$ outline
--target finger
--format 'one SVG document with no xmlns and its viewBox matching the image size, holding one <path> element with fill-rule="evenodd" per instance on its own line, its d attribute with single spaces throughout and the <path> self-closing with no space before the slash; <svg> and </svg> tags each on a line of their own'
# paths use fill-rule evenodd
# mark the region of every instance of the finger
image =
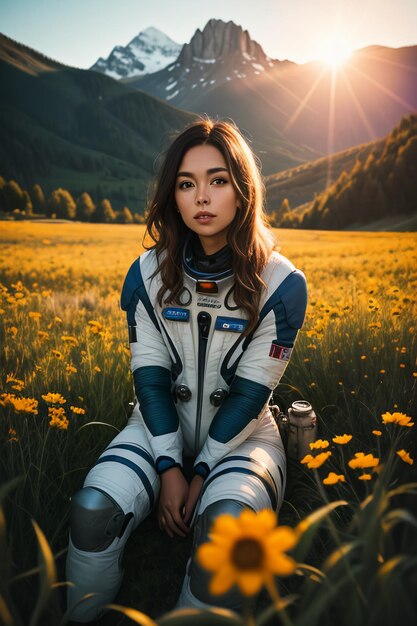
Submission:
<svg viewBox="0 0 417 626">
<path fill-rule="evenodd" d="M 181 518 L 180 514 L 168 510 L 166 517 L 167 527 L 172 532 L 180 536 L 184 537 L 188 534 L 190 530 L 185 524 Z"/>
<path fill-rule="evenodd" d="M 195 509 L 196 508 L 197 500 L 193 498 L 189 498 L 191 499 L 186 503 L 185 510 L 185 514 L 183 518 L 184 522 L 184 523 L 188 525 L 190 520 L 191 519 Z"/>
</svg>

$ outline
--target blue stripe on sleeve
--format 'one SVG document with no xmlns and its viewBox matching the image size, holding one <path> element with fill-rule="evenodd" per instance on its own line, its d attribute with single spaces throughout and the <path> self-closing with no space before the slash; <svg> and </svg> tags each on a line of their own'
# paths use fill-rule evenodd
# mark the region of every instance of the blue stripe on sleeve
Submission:
<svg viewBox="0 0 417 626">
<path fill-rule="evenodd" d="M 139 403 L 139 407 L 147 427 L 153 436 L 157 436 L 170 433 L 174 433 L 178 430 L 179 422 L 177 413 L 171 391 L 171 374 L 169 370 L 160 366 L 145 366 L 136 369 L 133 373 L 136 395 Z"/>
<path fill-rule="evenodd" d="M 211 438 L 219 442 L 224 443 L 230 440 L 243 430 L 250 421 L 257 417 L 263 407 L 267 402 L 271 394 L 271 390 L 266 386 L 253 381 L 236 376 L 230 388 L 228 396 L 217 412 L 210 427 L 209 434 Z"/>
</svg>

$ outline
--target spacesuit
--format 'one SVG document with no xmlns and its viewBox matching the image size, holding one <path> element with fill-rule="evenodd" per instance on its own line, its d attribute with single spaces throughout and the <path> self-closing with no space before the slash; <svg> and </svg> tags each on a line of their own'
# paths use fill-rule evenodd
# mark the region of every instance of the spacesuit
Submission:
<svg viewBox="0 0 417 626">
<path fill-rule="evenodd" d="M 67 561 L 67 580 L 75 584 L 67 590 L 71 619 L 85 622 L 96 618 L 104 604 L 112 601 L 123 579 L 120 564 L 123 549 L 129 535 L 152 510 L 158 498 L 160 474 L 173 467 L 182 467 L 184 456 L 192 459 L 194 472 L 201 475 L 204 480 L 193 518 L 194 542 L 177 608 L 188 607 L 206 608 L 214 605 L 239 610 L 242 600 L 236 588 L 220 596 L 211 596 L 208 590 L 208 575 L 193 558 L 198 545 L 205 542 L 214 519 L 223 512 L 238 516 L 243 508 L 279 510 L 283 497 L 286 477 L 286 458 L 279 431 L 267 404 L 288 363 L 297 334 L 303 323 L 307 300 L 305 276 L 278 252 L 272 254 L 261 276 L 266 286 L 261 295 L 258 325 L 249 335 L 242 335 L 248 324 L 247 313 L 235 305 L 233 297 L 234 276 L 231 267 L 231 252 L 228 246 L 214 255 L 205 256 L 197 237 L 193 236 L 185 244 L 183 258 L 183 288 L 175 305 L 158 304 L 157 294 L 161 284 L 155 249 L 148 250 L 133 263 L 126 277 L 120 302 L 127 315 L 133 377 L 137 402 L 127 425 L 108 446 L 88 474 L 83 487 L 72 499 L 70 543 Z M 85 602 L 80 599 L 89 591 L 96 594 Z"/>
</svg>

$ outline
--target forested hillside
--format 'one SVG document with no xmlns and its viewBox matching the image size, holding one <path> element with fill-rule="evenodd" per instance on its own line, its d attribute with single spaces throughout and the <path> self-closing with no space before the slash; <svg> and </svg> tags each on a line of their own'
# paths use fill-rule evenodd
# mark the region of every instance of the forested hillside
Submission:
<svg viewBox="0 0 417 626">
<path fill-rule="evenodd" d="M 417 185 L 417 115 L 411 115 L 403 118 L 387 137 L 381 153 L 371 152 L 364 161 L 357 159 L 350 172 L 343 171 L 336 181 L 315 197 L 314 201 L 302 212 L 290 211 L 282 212 L 277 225 L 284 227 L 331 229 L 339 229 L 366 224 L 388 217 L 411 217 L 416 211 Z"/>
</svg>

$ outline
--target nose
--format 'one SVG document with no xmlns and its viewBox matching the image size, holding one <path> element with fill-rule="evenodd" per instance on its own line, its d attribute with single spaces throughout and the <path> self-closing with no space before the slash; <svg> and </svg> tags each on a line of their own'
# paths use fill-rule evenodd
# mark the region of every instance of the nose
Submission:
<svg viewBox="0 0 417 626">
<path fill-rule="evenodd" d="M 203 206 L 201 205 L 209 204 L 210 201 L 209 196 L 205 190 L 205 189 L 201 188 L 197 190 L 196 194 L 195 201 L 198 206 Z"/>
</svg>

